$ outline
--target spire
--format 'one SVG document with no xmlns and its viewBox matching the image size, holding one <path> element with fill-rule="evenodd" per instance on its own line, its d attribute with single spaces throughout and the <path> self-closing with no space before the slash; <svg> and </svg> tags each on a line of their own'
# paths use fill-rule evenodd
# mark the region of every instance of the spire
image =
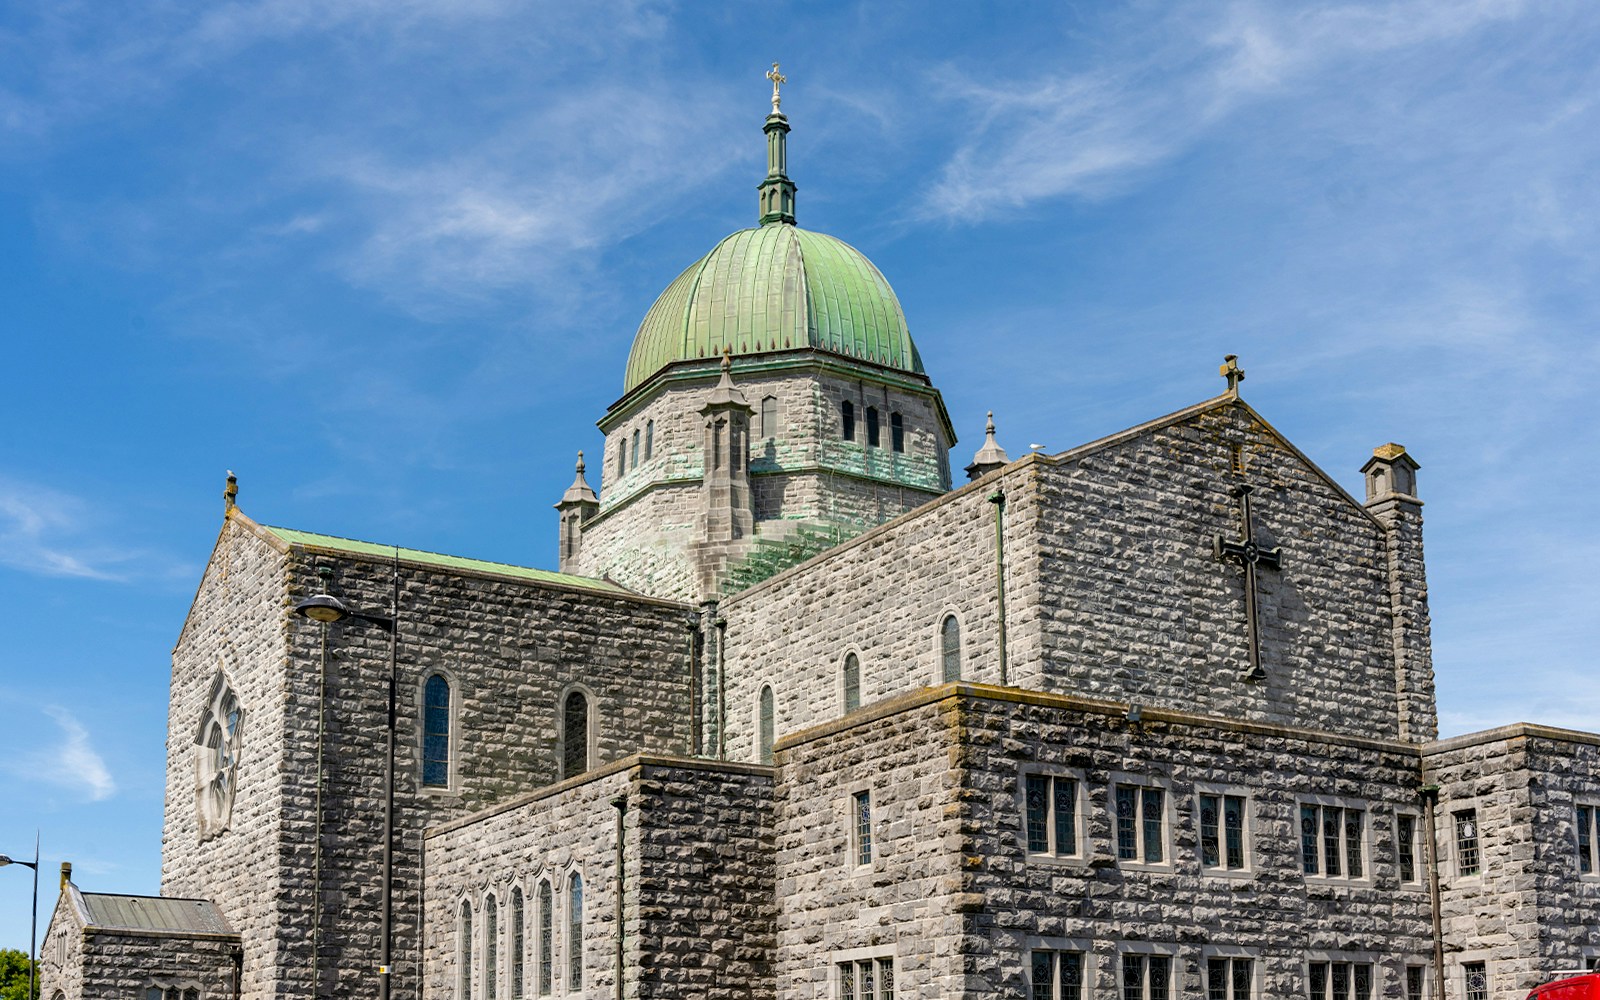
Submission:
<svg viewBox="0 0 1600 1000">
<path fill-rule="evenodd" d="M 585 463 L 581 449 L 577 454 L 576 471 L 575 480 L 565 493 L 562 499 L 563 504 L 574 502 L 597 502 L 597 497 L 585 479 Z"/>
<path fill-rule="evenodd" d="M 766 119 L 764 129 L 767 136 L 768 175 L 758 188 L 758 210 L 759 224 L 786 223 L 791 225 L 795 224 L 795 184 L 787 177 L 786 135 L 791 130 L 787 119 L 781 110 L 780 85 L 787 82 L 787 78 L 779 72 L 779 64 L 775 62 L 766 76 L 772 83 L 772 110 Z"/>
<path fill-rule="evenodd" d="M 984 443 L 975 455 L 972 463 L 965 468 L 970 480 L 976 480 L 987 474 L 1008 464 L 1010 460 L 1004 449 L 998 445 L 995 436 L 996 430 L 992 411 L 988 411 Z"/>
</svg>

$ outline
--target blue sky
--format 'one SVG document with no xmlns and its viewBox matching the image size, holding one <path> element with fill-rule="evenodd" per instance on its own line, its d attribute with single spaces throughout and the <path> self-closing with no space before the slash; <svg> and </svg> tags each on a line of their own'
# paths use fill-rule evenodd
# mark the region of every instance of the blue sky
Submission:
<svg viewBox="0 0 1600 1000">
<path fill-rule="evenodd" d="M 571 478 L 573 451 L 600 445 L 594 422 L 618 395 L 630 337 L 657 292 L 725 233 L 754 223 L 769 62 L 783 61 L 800 223 L 858 245 L 896 286 L 921 352 L 962 436 L 954 465 L 966 464 L 991 407 L 1013 456 L 1037 442 L 1057 451 L 1216 394 L 1222 354 L 1241 355 L 1245 397 L 1354 493 L 1373 446 L 1400 440 L 1421 463 L 1442 729 L 1452 734 L 1523 719 L 1596 730 L 1600 474 L 1596 474 L 1600 233 L 1600 8 L 1590 2 L 1202 3 L 543 4 L 508 0 L 84 4 L 22 1 L 0 7 L 0 323 L 7 372 L 0 400 L 0 718 L 0 851 L 24 856 L 42 828 L 47 908 L 59 860 L 73 860 L 80 886 L 147 893 L 158 889 L 168 654 L 220 523 L 225 470 L 239 473 L 244 510 L 268 522 L 515 563 L 554 564 L 554 502 Z M 27 870 L 0 870 L 0 946 L 26 947 Z"/>
</svg>

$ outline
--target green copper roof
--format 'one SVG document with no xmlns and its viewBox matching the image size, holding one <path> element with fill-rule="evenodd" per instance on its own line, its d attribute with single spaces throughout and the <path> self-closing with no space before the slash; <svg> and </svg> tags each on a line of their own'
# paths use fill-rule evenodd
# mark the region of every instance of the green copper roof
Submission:
<svg viewBox="0 0 1600 1000">
<path fill-rule="evenodd" d="M 813 347 L 909 372 L 925 373 L 897 298 L 883 275 L 863 254 L 838 239 L 780 223 L 734 232 L 672 282 L 652 306 L 640 326 L 628 360 L 623 391 L 630 391 L 667 365 L 681 361 L 717 357 L 728 346 L 736 356 Z"/>
<path fill-rule="evenodd" d="M 398 556 L 405 561 L 443 567 L 490 573 L 529 580 L 620 593 L 631 593 L 625 589 L 608 581 L 513 565 L 448 555 L 400 547 Z M 392 559 L 396 550 L 394 546 L 379 544 L 272 526 L 262 527 L 288 544 L 309 546 Z"/>
</svg>

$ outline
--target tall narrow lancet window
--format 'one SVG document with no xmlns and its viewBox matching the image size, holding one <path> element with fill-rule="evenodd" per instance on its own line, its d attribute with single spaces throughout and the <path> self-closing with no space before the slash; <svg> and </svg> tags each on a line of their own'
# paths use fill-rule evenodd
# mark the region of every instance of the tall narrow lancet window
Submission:
<svg viewBox="0 0 1600 1000">
<path fill-rule="evenodd" d="M 948 683 L 961 680 L 961 644 L 959 623 L 955 615 L 948 615 L 941 624 L 940 635 L 941 677 L 943 683 Z"/>
<path fill-rule="evenodd" d="M 495 896 L 489 896 L 485 903 L 485 940 L 484 947 L 485 961 L 483 994 L 486 1000 L 497 1000 L 499 948 L 498 933 L 498 910 Z"/>
<path fill-rule="evenodd" d="M 519 888 L 513 888 L 511 908 L 511 935 L 509 960 L 510 970 L 509 993 L 511 1000 L 524 1000 L 524 964 L 526 941 L 525 908 L 523 891 Z"/>
<path fill-rule="evenodd" d="M 852 651 L 845 658 L 843 667 L 844 710 L 848 713 L 857 709 L 861 706 L 860 687 L 860 666 L 858 656 Z"/>
<path fill-rule="evenodd" d="M 759 763 L 772 764 L 775 723 L 775 710 L 773 689 L 769 686 L 763 686 L 759 694 L 758 715 L 758 744 L 757 749 Z"/>
<path fill-rule="evenodd" d="M 856 440 L 855 417 L 855 410 L 852 402 L 847 400 L 841 403 L 842 439 L 846 441 L 852 441 Z"/>
<path fill-rule="evenodd" d="M 875 447 L 880 445 L 879 413 L 876 407 L 868 407 L 866 411 L 867 445 Z"/>
<path fill-rule="evenodd" d="M 447 787 L 450 782 L 450 736 L 451 694 L 449 682 L 442 675 L 434 674 L 427 679 L 424 688 L 423 750 L 423 784 L 427 787 Z"/>
<path fill-rule="evenodd" d="M 457 996 L 462 1000 L 472 1000 L 472 973 L 473 959 L 472 936 L 472 913 L 470 901 L 462 901 L 459 924 L 458 961 L 457 975 L 458 987 Z"/>
<path fill-rule="evenodd" d="M 567 992 L 575 992 L 581 989 L 583 984 L 583 884 L 580 876 L 575 873 L 571 876 L 569 892 L 568 915 L 569 919 L 567 943 L 568 973 Z"/>
<path fill-rule="evenodd" d="M 616 465 L 618 477 L 624 475 L 627 471 L 627 444 L 625 438 L 619 441 Z"/>
<path fill-rule="evenodd" d="M 905 449 L 904 444 L 904 423 L 902 414 L 895 412 L 890 417 L 891 435 L 891 444 L 893 452 L 903 453 Z"/>
<path fill-rule="evenodd" d="M 589 768 L 589 748 L 590 736 L 588 700 L 581 691 L 572 691 L 566 697 L 563 704 L 563 720 L 562 777 L 566 778 L 581 774 Z"/>
<path fill-rule="evenodd" d="M 648 420 L 645 426 L 644 447 L 644 459 L 647 461 L 651 459 L 653 452 L 653 420 Z"/>
<path fill-rule="evenodd" d="M 765 396 L 761 402 L 761 419 L 760 436 L 769 439 L 776 436 L 778 428 L 778 402 L 776 396 Z"/>
<path fill-rule="evenodd" d="M 553 893 L 550 881 L 541 881 L 537 890 L 538 961 L 537 978 L 537 991 L 539 996 L 548 996 L 552 993 L 553 985 L 554 946 L 553 937 Z"/>
<path fill-rule="evenodd" d="M 640 459 L 641 431 L 637 429 L 632 432 L 631 445 L 631 452 L 630 467 L 636 468 Z"/>
</svg>

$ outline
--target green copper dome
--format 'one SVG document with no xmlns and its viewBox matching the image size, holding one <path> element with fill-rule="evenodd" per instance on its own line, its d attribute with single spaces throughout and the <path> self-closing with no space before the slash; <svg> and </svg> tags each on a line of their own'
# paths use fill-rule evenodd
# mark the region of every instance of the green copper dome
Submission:
<svg viewBox="0 0 1600 1000">
<path fill-rule="evenodd" d="M 921 375 L 924 371 L 898 300 L 885 278 L 865 256 L 840 240 L 783 223 L 772 223 L 730 235 L 671 283 L 646 314 L 633 343 L 626 370 L 624 392 L 628 392 L 673 362 L 717 357 L 728 347 L 736 355 L 813 348 Z"/>
</svg>

